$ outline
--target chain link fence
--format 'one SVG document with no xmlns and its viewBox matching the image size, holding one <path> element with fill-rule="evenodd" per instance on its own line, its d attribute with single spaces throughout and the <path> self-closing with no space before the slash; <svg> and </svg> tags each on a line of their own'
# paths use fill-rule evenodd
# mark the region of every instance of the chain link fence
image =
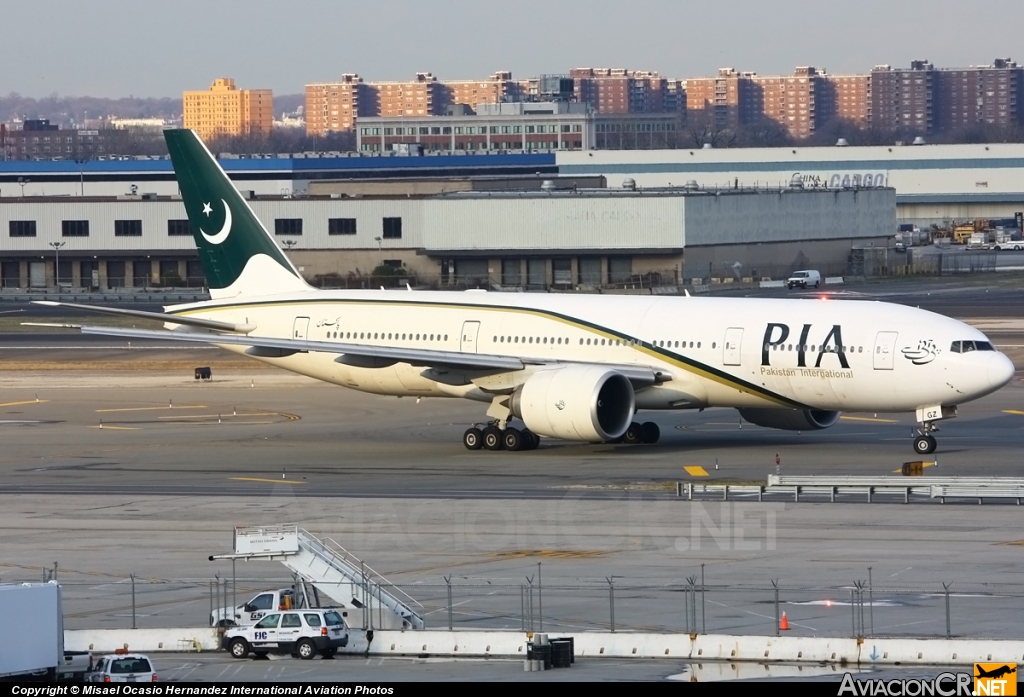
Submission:
<svg viewBox="0 0 1024 697">
<path fill-rule="evenodd" d="M 616 576 L 570 583 L 559 580 L 544 583 L 540 565 L 529 574 L 516 578 L 447 578 L 443 583 L 405 583 L 399 588 L 415 598 L 427 629 L 496 629 L 538 631 L 633 631 L 765 635 L 786 633 L 830 637 L 951 637 L 1024 639 L 1024 626 L 1012 619 L 1024 615 L 1024 587 L 1006 584 L 935 583 L 915 588 L 874 585 L 870 580 L 856 579 L 847 584 L 811 587 L 783 584 L 768 578 L 762 585 L 730 585 L 702 580 L 702 568 L 681 579 L 657 583 Z M 145 628 L 210 625 L 213 610 L 226 606 L 237 607 L 268 590 L 290 588 L 297 582 L 293 577 L 179 579 L 129 578 L 57 579 L 62 587 L 66 629 L 101 628 Z M 349 626 L 371 628 L 384 626 L 386 609 L 372 601 L 365 607 L 347 604 Z M 4 583 L 51 580 L 55 571 L 44 570 L 41 578 L 2 578 Z M 337 605 L 321 593 L 321 605 Z"/>
</svg>

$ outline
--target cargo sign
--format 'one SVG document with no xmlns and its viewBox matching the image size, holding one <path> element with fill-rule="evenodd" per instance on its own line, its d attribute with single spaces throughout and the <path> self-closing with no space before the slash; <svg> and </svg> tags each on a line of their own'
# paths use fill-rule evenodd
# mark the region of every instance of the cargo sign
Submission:
<svg viewBox="0 0 1024 697">
<path fill-rule="evenodd" d="M 297 528 L 236 528 L 234 536 L 234 554 L 272 554 L 297 553 L 299 548 Z"/>
<path fill-rule="evenodd" d="M 853 172 L 826 174 L 804 174 L 796 171 L 791 179 L 799 179 L 806 187 L 825 188 L 858 188 L 885 187 L 887 183 L 887 174 L 883 172 Z"/>
</svg>

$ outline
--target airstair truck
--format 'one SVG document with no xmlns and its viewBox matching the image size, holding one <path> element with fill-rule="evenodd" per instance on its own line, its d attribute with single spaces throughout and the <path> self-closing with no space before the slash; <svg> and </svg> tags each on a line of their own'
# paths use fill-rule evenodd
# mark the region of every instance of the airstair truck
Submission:
<svg viewBox="0 0 1024 697">
<path fill-rule="evenodd" d="M 52 581 L 47 583 L 11 585 L 0 585 L 0 606 L 3 610 L 3 630 L 0 634 L 0 678 L 42 678 L 50 680 L 71 679 L 82 680 L 91 667 L 91 655 L 87 652 L 72 652 L 64 650 L 63 618 L 60 586 Z"/>
</svg>

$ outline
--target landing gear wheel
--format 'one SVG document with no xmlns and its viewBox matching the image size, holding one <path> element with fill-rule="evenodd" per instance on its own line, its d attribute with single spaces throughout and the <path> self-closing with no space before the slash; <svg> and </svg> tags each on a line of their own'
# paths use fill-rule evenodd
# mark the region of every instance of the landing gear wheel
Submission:
<svg viewBox="0 0 1024 697">
<path fill-rule="evenodd" d="M 657 443 L 660 438 L 660 428 L 655 422 L 646 422 L 641 425 L 641 441 L 646 444 L 650 444 Z"/>
<path fill-rule="evenodd" d="M 937 443 L 934 437 L 930 435 L 920 435 L 915 437 L 913 446 L 915 451 L 919 454 L 932 454 L 936 449 Z"/>
<path fill-rule="evenodd" d="M 308 640 L 301 640 L 296 648 L 296 653 L 299 658 L 305 660 L 311 660 L 316 656 L 317 650 L 314 644 Z"/>
<path fill-rule="evenodd" d="M 483 447 L 488 450 L 495 451 L 503 449 L 503 434 L 502 430 L 495 426 L 489 426 L 482 430 L 483 442 Z"/>
<path fill-rule="evenodd" d="M 239 659 L 243 659 L 247 657 L 250 651 L 248 643 L 245 639 L 240 637 L 232 640 L 229 646 L 229 651 L 233 658 Z"/>
<path fill-rule="evenodd" d="M 534 450 L 538 448 L 540 443 L 540 437 L 527 429 L 522 430 L 524 442 L 523 450 Z"/>
<path fill-rule="evenodd" d="M 625 444 L 634 445 L 642 442 L 642 429 L 639 423 L 632 422 L 623 435 L 623 441 Z"/>
<path fill-rule="evenodd" d="M 503 438 L 503 445 L 505 450 L 512 451 L 518 451 L 527 449 L 528 440 L 524 437 L 524 433 L 513 427 L 509 427 L 504 431 Z"/>
<path fill-rule="evenodd" d="M 466 448 L 470 450 L 479 450 L 483 444 L 482 430 L 474 427 L 466 431 L 463 436 L 463 443 Z"/>
</svg>

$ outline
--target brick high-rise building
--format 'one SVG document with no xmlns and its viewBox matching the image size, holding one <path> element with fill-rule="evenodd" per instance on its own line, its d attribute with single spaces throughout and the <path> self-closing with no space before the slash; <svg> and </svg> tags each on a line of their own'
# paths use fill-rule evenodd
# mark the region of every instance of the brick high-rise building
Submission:
<svg viewBox="0 0 1024 697">
<path fill-rule="evenodd" d="M 443 84 L 430 72 L 416 74 L 414 81 L 372 83 L 371 86 L 375 92 L 378 106 L 376 114 L 382 117 L 403 116 L 443 115 L 448 105 L 448 92 Z"/>
<path fill-rule="evenodd" d="M 354 129 L 357 116 L 375 116 L 376 106 L 372 88 L 368 85 L 356 74 L 342 74 L 340 82 L 306 84 L 305 89 L 305 111 L 307 135 L 323 136 L 330 132 L 348 131 Z"/>
<path fill-rule="evenodd" d="M 806 138 L 813 134 L 818 123 L 817 104 L 821 92 L 819 72 L 813 67 L 798 67 L 793 76 L 781 76 L 763 77 L 754 75 L 749 78 L 751 102 L 748 114 L 752 116 L 755 112 L 776 122 L 784 127 L 793 138 Z"/>
<path fill-rule="evenodd" d="M 823 125 L 833 119 L 839 119 L 861 128 L 868 128 L 871 124 L 871 76 L 867 74 L 841 75 L 822 74 L 819 79 L 818 116 L 818 126 Z"/>
<path fill-rule="evenodd" d="M 871 73 L 871 105 L 872 127 L 885 130 L 906 130 L 918 135 L 926 135 L 933 132 L 934 124 L 933 84 L 936 72 L 933 65 L 927 61 L 912 61 L 910 69 L 895 69 L 887 65 L 876 66 Z"/>
<path fill-rule="evenodd" d="M 934 116 L 936 130 L 949 131 L 980 124 L 1010 125 L 1021 122 L 1021 112 L 1017 102 L 1024 82 L 1024 71 L 1014 62 L 1008 58 L 995 60 L 992 65 L 936 70 L 933 88 Z"/>
<path fill-rule="evenodd" d="M 232 78 L 217 78 L 207 91 L 185 91 L 183 97 L 184 127 L 192 129 L 204 140 L 219 136 L 233 136 L 270 133 L 273 121 L 273 108 L 272 91 L 263 89 L 249 90 L 238 90 Z"/>
<path fill-rule="evenodd" d="M 655 72 L 643 71 L 632 71 L 621 68 L 575 68 L 570 71 L 570 77 L 574 80 L 575 100 L 589 104 L 596 113 L 608 114 L 623 113 L 659 113 L 665 111 L 665 95 L 668 81 Z"/>
<path fill-rule="evenodd" d="M 720 128 L 738 129 L 742 124 L 749 123 L 761 114 L 761 99 L 754 89 L 752 80 L 757 74 L 747 72 L 741 73 L 732 68 L 721 68 L 716 77 L 694 78 L 685 80 L 687 120 L 693 124 L 706 122 Z"/>
<path fill-rule="evenodd" d="M 492 104 L 507 101 L 513 101 L 519 98 L 519 83 L 512 79 L 512 73 L 507 71 L 500 71 L 491 75 L 485 80 L 465 80 L 443 81 L 443 88 L 447 93 L 446 98 L 447 104 L 459 104 L 467 106 L 470 110 L 474 110 L 478 104 Z"/>
</svg>

